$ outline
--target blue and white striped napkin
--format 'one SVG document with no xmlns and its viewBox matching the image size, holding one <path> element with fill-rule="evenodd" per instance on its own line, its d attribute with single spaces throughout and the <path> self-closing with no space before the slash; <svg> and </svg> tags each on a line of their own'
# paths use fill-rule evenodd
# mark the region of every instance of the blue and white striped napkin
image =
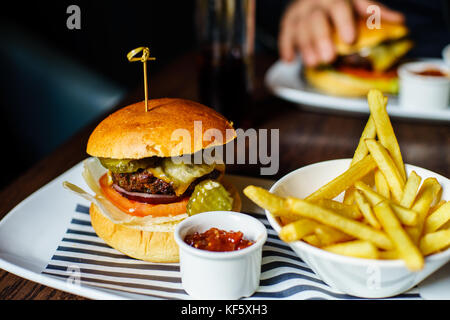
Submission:
<svg viewBox="0 0 450 320">
<path fill-rule="evenodd" d="M 113 290 L 120 293 L 121 297 L 128 295 L 133 298 L 139 297 L 150 299 L 191 299 L 182 288 L 178 263 L 165 264 L 144 262 L 128 257 L 107 245 L 104 241 L 97 236 L 90 223 L 89 210 L 87 206 L 79 204 L 74 209 L 73 216 L 69 225 L 53 256 L 42 273 L 71 281 L 78 281 L 81 285 L 97 287 Z M 260 287 L 254 295 L 245 299 L 360 299 L 335 290 L 323 282 L 291 249 L 288 245 L 281 241 L 262 213 L 247 213 L 261 220 L 268 229 L 268 238 L 263 248 L 263 254 Z M 406 293 L 393 298 L 395 299 L 421 299 L 418 290 L 414 288 Z"/>
</svg>

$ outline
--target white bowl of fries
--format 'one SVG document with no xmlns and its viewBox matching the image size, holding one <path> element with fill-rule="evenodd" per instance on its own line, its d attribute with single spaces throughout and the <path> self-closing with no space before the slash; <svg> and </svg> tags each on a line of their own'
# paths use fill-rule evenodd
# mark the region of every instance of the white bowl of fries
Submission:
<svg viewBox="0 0 450 320">
<path fill-rule="evenodd" d="M 368 96 L 371 115 L 360 139 L 353 158 L 327 161 L 314 164 L 295 170 L 277 181 L 269 191 L 251 185 L 244 189 L 244 194 L 258 205 L 266 210 L 267 218 L 282 240 L 290 244 L 291 248 L 309 265 L 322 280 L 335 289 L 357 297 L 380 298 L 395 296 L 409 290 L 435 271 L 450 261 L 450 201 L 450 179 L 431 171 L 411 165 L 405 165 L 386 109 L 387 99 L 378 91 L 372 90 Z"/>
<path fill-rule="evenodd" d="M 302 260 L 306 262 L 322 280 L 332 287 L 345 293 L 359 297 L 372 298 L 390 297 L 403 293 L 416 285 L 432 273 L 450 261 L 450 249 L 427 256 L 424 262 L 424 267 L 419 271 L 410 271 L 403 260 L 390 258 L 396 258 L 390 250 L 379 251 L 377 259 L 362 258 L 346 256 L 328 251 L 307 243 L 304 239 L 303 241 L 289 242 L 290 246 Z M 307 166 L 296 170 L 285 176 L 274 184 L 270 192 L 283 197 L 289 196 L 303 199 L 317 189 L 348 169 L 352 159 L 343 159 L 323 162 Z M 442 199 L 450 199 L 450 183 L 449 179 L 422 168 L 406 165 L 407 174 L 414 171 L 424 179 L 431 177 L 436 178 L 442 187 Z M 327 230 L 321 230 L 319 234 L 310 233 L 306 238 L 314 244 L 315 239 L 331 242 L 334 236 L 333 231 L 327 234 Z M 279 234 L 283 227 L 279 219 L 266 210 L 266 214 L 271 225 Z M 342 194 L 333 200 L 341 202 L 343 198 Z M 356 243 L 351 238 L 341 243 Z M 367 249 L 369 256 L 373 247 Z M 354 250 L 367 250 L 354 248 Z M 352 250 L 351 246 L 346 250 Z"/>
</svg>

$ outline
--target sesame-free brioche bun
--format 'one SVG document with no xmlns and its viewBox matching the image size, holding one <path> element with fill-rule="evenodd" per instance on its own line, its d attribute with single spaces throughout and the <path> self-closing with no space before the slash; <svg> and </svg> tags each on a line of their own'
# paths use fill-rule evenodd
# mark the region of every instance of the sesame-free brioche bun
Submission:
<svg viewBox="0 0 450 320">
<path fill-rule="evenodd" d="M 358 77 L 353 75 L 331 69 L 324 69 L 306 68 L 304 75 L 308 82 L 318 90 L 327 94 L 338 96 L 353 97 L 358 97 L 366 95 L 371 89 L 377 89 L 387 94 L 394 94 L 398 92 L 398 79 L 390 77 L 374 79 Z"/>
<path fill-rule="evenodd" d="M 129 105 L 115 112 L 102 121 L 95 129 L 88 140 L 87 151 L 91 156 L 117 159 L 140 159 L 153 156 L 164 157 L 180 156 L 184 154 L 192 154 L 205 148 L 225 144 L 237 137 L 231 122 L 214 110 L 199 103 L 183 99 L 163 98 L 159 99 L 148 100 L 148 109 L 146 113 L 144 101 Z M 218 130 L 222 135 L 222 141 L 214 138 L 210 141 L 202 135 L 209 129 Z M 189 132 L 188 139 L 183 137 Z"/>
<path fill-rule="evenodd" d="M 373 47 L 385 41 L 399 39 L 405 37 L 409 32 L 407 27 L 401 23 L 391 23 L 383 21 L 380 24 L 380 29 L 374 28 L 370 29 L 367 24 L 365 19 L 359 19 L 355 24 L 357 32 L 356 42 L 349 44 L 343 41 L 335 30 L 333 34 L 333 39 L 336 49 L 336 53 L 339 55 L 346 55 L 358 52 L 363 49 L 369 47 Z"/>
<path fill-rule="evenodd" d="M 96 205 L 92 203 L 90 209 L 91 224 L 97 235 L 105 241 L 108 245 L 124 254 L 133 258 L 150 262 L 164 263 L 179 262 L 179 249 L 174 239 L 173 232 L 154 232 L 144 231 L 129 227 L 120 224 L 116 224 L 103 215 Z M 237 189 L 224 178 L 221 182 L 233 198 L 233 211 L 241 211 L 241 200 Z"/>
<path fill-rule="evenodd" d="M 173 232 L 155 232 L 143 231 L 128 227 L 124 225 L 114 223 L 102 214 L 96 205 L 92 203 L 90 207 L 90 211 L 91 223 L 97 235 L 105 241 L 108 245 L 130 257 L 151 262 L 158 262 L 162 263 L 177 262 L 179 259 L 178 247 L 173 236 Z"/>
</svg>

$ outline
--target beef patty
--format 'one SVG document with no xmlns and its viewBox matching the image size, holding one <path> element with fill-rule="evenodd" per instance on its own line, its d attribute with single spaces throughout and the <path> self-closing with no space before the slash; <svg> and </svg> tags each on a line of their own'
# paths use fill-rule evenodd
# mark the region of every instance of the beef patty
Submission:
<svg viewBox="0 0 450 320">
<path fill-rule="evenodd" d="M 372 64 L 370 60 L 366 57 L 362 57 L 360 54 L 356 53 L 352 54 L 343 56 L 339 56 L 335 62 L 336 67 L 337 66 L 344 66 L 363 69 L 368 70 L 372 70 Z"/>
<path fill-rule="evenodd" d="M 113 183 L 130 192 L 140 192 L 152 194 L 175 195 L 175 193 L 172 184 L 155 177 L 152 173 L 140 168 L 139 170 L 133 173 L 115 173 L 111 172 Z M 217 179 L 221 173 L 217 170 L 213 170 L 212 172 L 195 180 L 189 187 L 183 195 L 189 195 L 193 192 L 195 185 L 204 180 L 209 179 Z"/>
</svg>

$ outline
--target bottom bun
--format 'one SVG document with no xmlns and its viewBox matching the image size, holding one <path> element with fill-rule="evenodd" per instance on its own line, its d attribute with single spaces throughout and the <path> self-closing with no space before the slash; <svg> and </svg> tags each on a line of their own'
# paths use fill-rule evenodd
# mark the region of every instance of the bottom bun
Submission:
<svg viewBox="0 0 450 320">
<path fill-rule="evenodd" d="M 91 222 L 92 226 L 99 237 L 103 239 L 108 245 L 130 257 L 141 260 L 152 262 L 161 262 L 166 263 L 179 261 L 179 256 L 178 247 L 174 239 L 173 232 L 157 232 L 143 231 L 117 224 L 114 223 L 102 214 L 95 204 L 91 204 L 90 210 Z"/>
<path fill-rule="evenodd" d="M 305 77 L 308 83 L 320 91 L 332 95 L 354 97 L 365 96 L 372 89 L 377 89 L 387 94 L 396 94 L 398 91 L 398 78 L 384 78 L 372 79 L 360 77 L 329 69 L 324 69 L 306 68 L 305 73 Z"/>
<path fill-rule="evenodd" d="M 179 261 L 179 250 L 174 238 L 173 232 L 157 232 L 143 231 L 117 224 L 114 223 L 102 214 L 95 204 L 91 204 L 90 209 L 91 224 L 98 236 L 104 240 L 108 245 L 124 254 L 133 258 L 150 262 L 169 263 Z M 234 199 L 232 211 L 241 211 L 241 200 L 237 189 L 231 184 L 225 180 L 221 182 Z"/>
</svg>

